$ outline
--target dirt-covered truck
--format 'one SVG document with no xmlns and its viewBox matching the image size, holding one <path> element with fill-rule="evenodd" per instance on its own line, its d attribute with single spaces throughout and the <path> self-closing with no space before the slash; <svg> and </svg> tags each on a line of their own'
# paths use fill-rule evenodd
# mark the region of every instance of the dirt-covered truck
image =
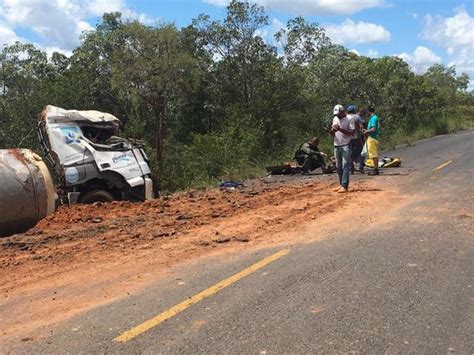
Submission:
<svg viewBox="0 0 474 355">
<path fill-rule="evenodd" d="M 41 114 L 38 126 L 38 133 L 45 157 L 54 168 L 58 177 L 58 188 L 60 195 L 66 197 L 69 204 L 79 203 L 90 203 L 98 201 L 107 202 L 114 200 L 144 200 L 153 198 L 153 185 L 147 156 L 142 145 L 136 142 L 115 136 L 120 127 L 121 123 L 119 119 L 110 114 L 97 111 L 88 111 L 66 110 L 53 106 L 47 106 Z"/>
<path fill-rule="evenodd" d="M 154 197 L 153 185 L 149 163 L 142 144 L 136 141 L 129 140 L 115 136 L 121 125 L 120 119 L 110 114 L 97 111 L 67 110 L 49 105 L 41 113 L 38 125 L 38 136 L 47 161 L 54 171 L 50 173 L 39 156 L 28 150 L 0 150 L 0 184 L 2 188 L 0 196 L 0 236 L 6 235 L 25 230 L 54 210 L 51 201 L 56 201 L 56 204 L 68 204 L 102 202 L 117 200 L 143 201 Z M 51 188 L 54 179 L 56 188 Z"/>
</svg>

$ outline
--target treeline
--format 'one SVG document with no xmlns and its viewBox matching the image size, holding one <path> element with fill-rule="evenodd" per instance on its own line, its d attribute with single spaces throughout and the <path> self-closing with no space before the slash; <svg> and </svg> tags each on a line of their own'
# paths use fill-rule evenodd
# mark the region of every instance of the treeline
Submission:
<svg viewBox="0 0 474 355">
<path fill-rule="evenodd" d="M 168 22 L 151 26 L 123 19 L 119 13 L 105 14 L 95 30 L 83 34 L 81 43 L 69 58 L 56 52 L 50 58 L 34 45 L 18 43 L 4 47 L 0 55 L 0 148 L 25 147 L 39 150 L 35 130 L 39 112 L 48 104 L 71 109 L 95 109 L 112 113 L 124 122 L 123 135 L 144 140 L 161 188 L 169 191 L 200 185 L 227 178 L 241 178 L 261 173 L 264 165 L 290 159 L 296 147 L 310 136 L 321 136 L 325 150 L 331 150 L 327 130 L 334 104 L 374 105 L 384 122 L 383 142 L 398 142 L 415 135 L 428 135 L 444 133 L 472 124 L 474 96 L 466 91 L 469 82 L 466 73 L 456 77 L 455 68 L 435 65 L 422 75 L 415 75 L 405 62 L 395 57 L 370 58 L 357 55 L 340 46 L 332 44 L 323 28 L 300 17 L 293 19 L 269 41 L 260 36 L 270 23 L 264 8 L 245 2 L 231 1 L 225 19 L 220 22 L 202 14 L 188 26 L 180 29 Z"/>
</svg>

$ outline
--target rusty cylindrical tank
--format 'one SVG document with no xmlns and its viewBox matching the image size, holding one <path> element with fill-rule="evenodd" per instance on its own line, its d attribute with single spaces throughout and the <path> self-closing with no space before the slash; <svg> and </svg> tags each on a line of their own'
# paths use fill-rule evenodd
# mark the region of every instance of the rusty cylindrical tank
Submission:
<svg viewBox="0 0 474 355">
<path fill-rule="evenodd" d="M 55 191 L 52 179 L 50 173 L 45 164 L 39 156 L 30 150 L 26 149 L 10 149 L 6 150 L 0 150 L 0 237 L 22 232 L 32 227 L 40 220 L 55 211 Z"/>
</svg>

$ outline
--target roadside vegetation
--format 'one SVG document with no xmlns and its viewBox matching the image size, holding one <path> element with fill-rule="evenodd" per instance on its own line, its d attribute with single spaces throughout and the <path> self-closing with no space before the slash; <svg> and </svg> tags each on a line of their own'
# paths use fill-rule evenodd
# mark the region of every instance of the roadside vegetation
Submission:
<svg viewBox="0 0 474 355">
<path fill-rule="evenodd" d="M 160 23 L 150 26 L 124 19 L 119 13 L 105 14 L 95 30 L 83 34 L 81 44 L 70 57 L 55 52 L 51 57 L 31 44 L 18 43 L 4 47 L 0 54 L 0 148 L 26 147 L 39 151 L 35 130 L 39 112 L 48 104 L 70 109 L 94 109 L 114 114 L 123 121 L 123 136 L 144 140 L 160 190 L 171 191 L 213 184 L 222 179 L 240 179 L 264 174 L 264 166 L 291 159 L 296 148 L 311 136 L 320 136 L 323 149 L 330 153 L 331 145 L 327 132 L 333 107 L 336 103 L 375 106 L 384 127 L 381 144 L 387 148 L 435 135 L 473 127 L 474 107 L 474 93 L 466 91 L 469 83 L 468 75 L 456 73 L 455 68 L 435 65 L 422 75 L 414 74 L 403 60 L 395 57 L 370 58 L 357 55 L 330 41 L 323 28 L 300 17 L 291 20 L 273 37 L 266 36 L 269 20 L 263 8 L 244 2 L 233 1 L 228 5 L 226 17 L 221 21 L 202 14 L 187 27 L 179 28 L 169 23 Z"/>
</svg>

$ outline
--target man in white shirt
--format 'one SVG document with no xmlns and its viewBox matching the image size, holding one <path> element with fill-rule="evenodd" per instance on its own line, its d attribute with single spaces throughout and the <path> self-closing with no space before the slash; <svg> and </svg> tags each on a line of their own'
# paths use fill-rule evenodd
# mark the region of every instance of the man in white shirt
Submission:
<svg viewBox="0 0 474 355">
<path fill-rule="evenodd" d="M 341 105 L 336 105 L 333 110 L 333 120 L 330 133 L 334 136 L 334 154 L 336 159 L 336 163 L 340 186 L 336 191 L 339 193 L 344 193 L 348 192 L 350 171 L 351 167 L 351 157 L 350 142 L 355 132 L 355 124 L 354 120 L 348 117 L 343 106 Z"/>
</svg>

